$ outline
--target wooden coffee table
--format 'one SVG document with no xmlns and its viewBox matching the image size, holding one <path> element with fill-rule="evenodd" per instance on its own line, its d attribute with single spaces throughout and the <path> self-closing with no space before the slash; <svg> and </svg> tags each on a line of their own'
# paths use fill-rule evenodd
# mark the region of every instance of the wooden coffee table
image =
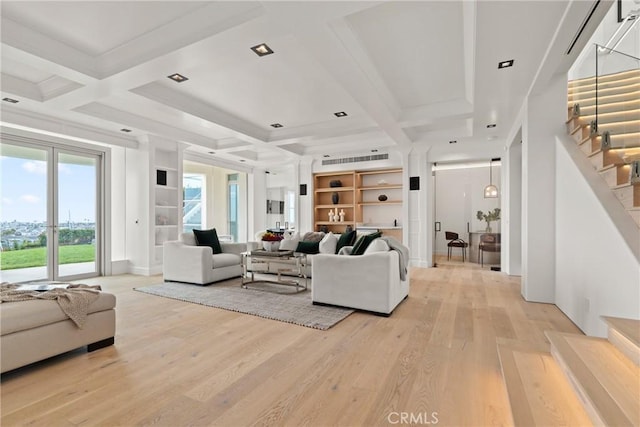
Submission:
<svg viewBox="0 0 640 427">
<path fill-rule="evenodd" d="M 307 264 L 307 254 L 290 251 L 286 251 L 270 252 L 262 250 L 255 250 L 242 253 L 242 274 L 241 287 L 247 289 L 249 284 L 256 283 L 269 283 L 295 287 L 297 292 L 301 292 L 308 289 L 308 278 L 306 274 L 305 268 Z M 276 273 L 268 271 L 271 263 L 286 264 L 286 268 L 278 268 Z M 262 275 L 276 276 L 272 279 L 263 277 L 255 277 L 256 272 Z M 251 263 L 251 270 L 248 269 L 249 260 Z"/>
</svg>

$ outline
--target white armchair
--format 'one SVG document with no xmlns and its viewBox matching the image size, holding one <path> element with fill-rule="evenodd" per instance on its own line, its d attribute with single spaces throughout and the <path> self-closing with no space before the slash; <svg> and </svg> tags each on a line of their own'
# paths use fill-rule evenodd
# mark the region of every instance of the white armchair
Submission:
<svg viewBox="0 0 640 427">
<path fill-rule="evenodd" d="M 211 248 L 207 246 L 197 246 L 193 233 L 181 233 L 178 241 L 168 241 L 163 244 L 163 270 L 164 280 L 191 283 L 203 285 L 235 277 L 239 277 L 242 273 L 242 259 L 240 254 L 247 250 L 247 243 L 240 243 L 220 242 L 223 253 L 214 255 Z"/>
<path fill-rule="evenodd" d="M 400 277 L 399 256 L 398 252 L 392 250 L 384 252 L 374 252 L 356 256 L 320 254 L 314 256 L 312 267 L 312 300 L 314 304 L 322 304 L 333 305 L 369 311 L 384 315 L 390 315 L 397 305 L 407 297 L 409 292 L 409 277 L 402 281 Z"/>
</svg>

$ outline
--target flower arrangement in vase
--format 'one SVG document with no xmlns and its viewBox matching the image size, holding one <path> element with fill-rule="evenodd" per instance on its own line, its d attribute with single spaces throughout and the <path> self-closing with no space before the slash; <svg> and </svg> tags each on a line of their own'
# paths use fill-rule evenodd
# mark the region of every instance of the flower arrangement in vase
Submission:
<svg viewBox="0 0 640 427">
<path fill-rule="evenodd" d="M 488 211 L 486 214 L 479 210 L 476 215 L 478 220 L 482 221 L 486 221 L 487 225 L 486 230 L 487 234 L 492 232 L 491 226 L 491 222 L 500 220 L 500 208 L 496 208 L 492 211 Z"/>
<path fill-rule="evenodd" d="M 263 247 L 266 251 L 273 252 L 278 251 L 280 243 L 284 236 L 270 232 L 266 232 L 261 238 Z"/>
</svg>

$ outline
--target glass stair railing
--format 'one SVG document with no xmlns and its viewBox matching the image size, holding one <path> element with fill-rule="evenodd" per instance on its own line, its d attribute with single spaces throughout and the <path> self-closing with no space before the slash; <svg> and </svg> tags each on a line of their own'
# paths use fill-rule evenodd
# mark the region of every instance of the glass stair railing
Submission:
<svg viewBox="0 0 640 427">
<path fill-rule="evenodd" d="M 569 82 L 568 93 L 569 130 L 582 149 L 622 203 L 640 227 L 640 59 L 614 50 L 595 45 L 586 67 L 591 67 L 588 71 L 582 70 L 580 74 L 590 76 Z"/>
</svg>

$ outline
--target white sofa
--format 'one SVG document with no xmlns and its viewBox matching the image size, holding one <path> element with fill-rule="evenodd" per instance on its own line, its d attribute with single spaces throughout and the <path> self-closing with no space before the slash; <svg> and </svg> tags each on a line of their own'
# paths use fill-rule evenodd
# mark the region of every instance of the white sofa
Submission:
<svg viewBox="0 0 640 427">
<path fill-rule="evenodd" d="M 190 283 L 204 285 L 219 281 L 241 276 L 242 272 L 242 262 L 241 253 L 247 251 L 247 243 L 240 243 L 220 242 L 223 253 L 214 255 L 210 246 L 197 246 L 193 233 L 180 233 L 178 241 L 168 241 L 163 244 L 163 272 L 164 280 Z"/>
<path fill-rule="evenodd" d="M 400 279 L 399 253 L 392 250 L 384 252 L 374 252 L 356 256 L 320 254 L 314 256 L 312 268 L 312 300 L 314 304 L 324 304 L 351 308 L 373 312 L 384 315 L 390 315 L 398 304 L 408 296 L 409 290 L 409 280 L 408 273 L 405 280 Z"/>
</svg>

